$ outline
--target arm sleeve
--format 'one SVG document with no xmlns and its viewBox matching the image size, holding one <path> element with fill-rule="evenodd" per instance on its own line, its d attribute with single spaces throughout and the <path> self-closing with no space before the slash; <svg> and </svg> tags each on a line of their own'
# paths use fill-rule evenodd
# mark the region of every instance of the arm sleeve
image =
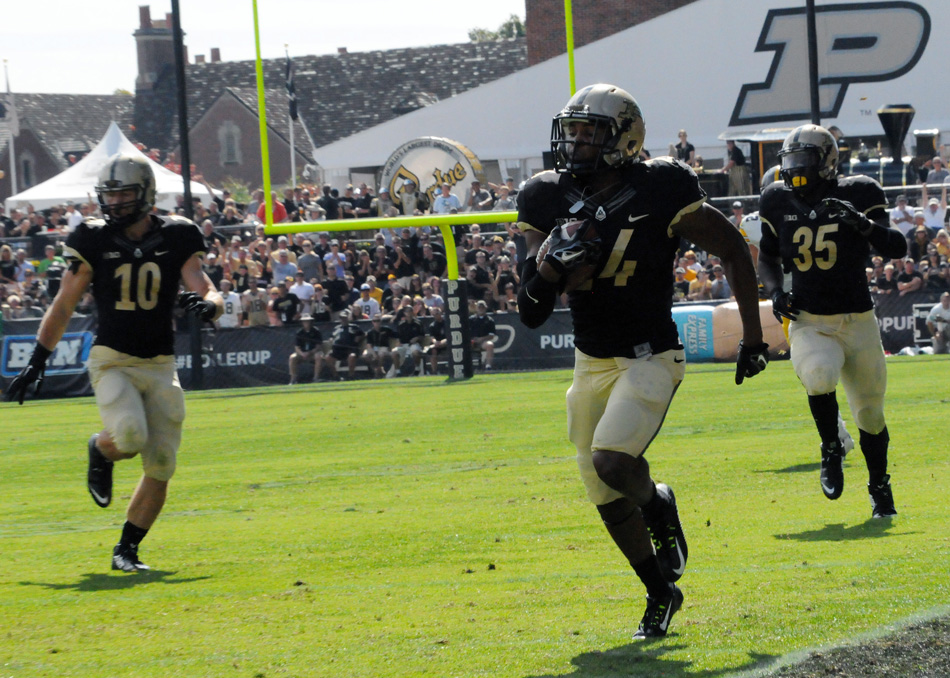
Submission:
<svg viewBox="0 0 950 678">
<path fill-rule="evenodd" d="M 899 230 L 893 228 L 885 227 L 873 221 L 873 225 L 870 232 L 866 237 L 869 243 L 879 254 L 892 259 L 902 258 L 906 254 L 907 248 L 907 244 L 906 240 Z"/>
<path fill-rule="evenodd" d="M 528 327 L 533 329 L 538 327 L 544 323 L 553 311 L 557 296 L 557 290 L 556 285 L 547 281 L 537 273 L 537 263 L 533 257 L 526 260 L 522 275 L 523 283 L 518 295 L 519 316 L 522 322 Z"/>
</svg>

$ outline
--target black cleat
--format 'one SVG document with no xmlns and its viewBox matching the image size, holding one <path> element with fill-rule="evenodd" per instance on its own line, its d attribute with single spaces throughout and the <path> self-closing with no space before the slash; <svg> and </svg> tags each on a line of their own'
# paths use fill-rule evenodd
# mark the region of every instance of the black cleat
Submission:
<svg viewBox="0 0 950 678">
<path fill-rule="evenodd" d="M 843 491 L 844 483 L 842 465 L 844 457 L 844 448 L 839 440 L 832 443 L 821 443 L 821 459 L 820 482 L 823 492 L 828 499 L 835 500 L 840 497 Z"/>
<path fill-rule="evenodd" d="M 684 597 L 682 591 L 674 584 L 670 584 L 668 595 L 660 597 L 647 596 L 647 607 L 637 631 L 633 636 L 633 640 L 640 640 L 665 637 L 672 617 L 681 607 Z"/>
<path fill-rule="evenodd" d="M 886 474 L 880 483 L 873 486 L 869 483 L 868 488 L 869 496 L 872 508 L 872 518 L 885 518 L 897 515 L 897 512 L 894 503 L 891 487 L 889 482 L 890 476 Z"/>
<path fill-rule="evenodd" d="M 110 461 L 96 448 L 96 442 L 99 434 L 94 434 L 88 441 L 88 457 L 87 488 L 95 503 L 99 506 L 105 508 L 110 504 L 112 499 L 113 473 L 114 462 Z"/>
<path fill-rule="evenodd" d="M 684 572 L 688 555 L 687 545 L 678 514 L 675 497 L 671 488 L 665 484 L 659 483 L 656 486 L 656 497 L 661 507 L 652 515 L 648 516 L 644 510 L 644 519 L 654 545 L 661 572 L 668 582 L 677 582 Z"/>
<path fill-rule="evenodd" d="M 114 547 L 112 559 L 112 570 L 118 570 L 131 573 L 150 570 L 150 567 L 140 561 L 137 555 L 137 546 L 125 545 L 120 543 Z"/>
</svg>

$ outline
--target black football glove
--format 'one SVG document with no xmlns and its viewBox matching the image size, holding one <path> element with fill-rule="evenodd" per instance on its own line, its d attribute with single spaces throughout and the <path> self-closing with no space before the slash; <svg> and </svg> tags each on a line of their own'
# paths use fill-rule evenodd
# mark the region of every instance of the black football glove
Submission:
<svg viewBox="0 0 950 678">
<path fill-rule="evenodd" d="M 875 223 L 854 207 L 852 203 L 835 198 L 825 198 L 821 203 L 827 211 L 828 217 L 848 225 L 855 229 L 860 234 L 865 236 L 869 235 Z"/>
<path fill-rule="evenodd" d="M 797 320 L 799 310 L 794 304 L 794 299 L 792 293 L 787 293 L 781 289 L 777 289 L 771 294 L 771 299 L 773 307 L 773 314 L 780 323 L 784 317 L 792 321 Z"/>
<path fill-rule="evenodd" d="M 7 392 L 7 399 L 11 401 L 16 400 L 22 405 L 29 386 L 35 382 L 34 396 L 39 394 L 45 375 L 46 362 L 52 352 L 41 345 L 37 343 L 28 365 L 22 369 L 11 382 Z"/>
<path fill-rule="evenodd" d="M 205 321 L 213 321 L 217 310 L 214 302 L 206 300 L 194 292 L 180 292 L 178 299 L 178 305 L 186 311 Z"/>
<path fill-rule="evenodd" d="M 595 265 L 600 257 L 602 241 L 599 237 L 584 239 L 587 232 L 591 227 L 589 222 L 585 221 L 569 238 L 562 237 L 560 229 L 554 229 L 548 237 L 548 248 L 543 260 L 553 267 L 557 274 L 563 278 L 582 267 L 589 265 Z"/>
<path fill-rule="evenodd" d="M 751 378 L 758 374 L 765 369 L 769 361 L 768 348 L 768 344 L 764 342 L 756 346 L 751 347 L 747 347 L 740 340 L 737 360 L 736 379 L 736 385 L 742 384 L 745 378 Z"/>
</svg>

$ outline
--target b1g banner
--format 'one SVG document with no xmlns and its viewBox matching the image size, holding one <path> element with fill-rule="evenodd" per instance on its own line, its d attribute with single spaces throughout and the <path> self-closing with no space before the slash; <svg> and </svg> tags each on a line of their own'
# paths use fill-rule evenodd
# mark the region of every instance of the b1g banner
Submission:
<svg viewBox="0 0 950 678">
<path fill-rule="evenodd" d="M 39 398 L 54 398 L 93 395 L 85 365 L 96 333 L 96 322 L 92 316 L 75 315 L 70 320 L 65 333 L 48 361 L 44 379 Z M 4 392 L 12 379 L 28 364 L 35 346 L 40 319 L 23 319 L 19 320 L 3 320 L 2 348 L 0 352 L 0 375 Z M 34 398 L 33 388 L 26 397 Z"/>
</svg>

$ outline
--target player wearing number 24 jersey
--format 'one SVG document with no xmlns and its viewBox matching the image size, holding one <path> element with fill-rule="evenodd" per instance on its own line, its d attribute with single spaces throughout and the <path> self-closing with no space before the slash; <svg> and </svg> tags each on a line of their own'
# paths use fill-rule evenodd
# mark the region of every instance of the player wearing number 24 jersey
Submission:
<svg viewBox="0 0 950 678">
<path fill-rule="evenodd" d="M 806 392 L 821 442 L 820 486 L 827 499 L 838 499 L 844 489 L 843 462 L 847 449 L 839 434 L 836 388 L 839 380 L 843 383 L 854 419 L 860 431 L 860 444 L 868 469 L 868 490 L 875 519 L 896 515 L 887 467 L 889 436 L 883 415 L 887 368 L 864 268 L 872 247 L 888 258 L 902 257 L 907 246 L 899 230 L 889 228 L 885 194 L 877 182 L 864 176 L 836 177 L 838 153 L 835 137 L 818 125 L 804 125 L 793 130 L 786 138 L 780 153 L 782 182 L 775 182 L 763 191 L 759 212 L 762 223 L 758 271 L 777 317 L 786 320 L 792 364 Z M 783 272 L 791 274 L 791 291 L 783 290 Z"/>
<path fill-rule="evenodd" d="M 528 247 L 519 296 L 519 316 L 528 327 L 538 327 L 551 315 L 558 293 L 567 292 L 575 331 L 575 376 L 567 395 L 569 438 L 576 448 L 582 480 L 609 533 L 647 589 L 647 607 L 634 639 L 665 636 L 673 614 L 680 608 L 684 596 L 675 583 L 684 572 L 688 551 L 673 492 L 668 485 L 653 482 L 644 453 L 660 428 L 674 394 L 685 374 L 685 358 L 671 314 L 674 256 L 683 237 L 721 256 L 739 304 L 744 333 L 735 377 L 738 384 L 762 370 L 767 364 L 767 346 L 762 341 L 755 274 L 749 251 L 739 233 L 718 211 L 705 204 L 705 196 L 692 169 L 674 159 L 639 160 L 645 130 L 640 108 L 630 94 L 612 85 L 598 84 L 580 89 L 554 118 L 551 137 L 556 169 L 531 178 L 518 196 L 518 220 Z"/>
<path fill-rule="evenodd" d="M 183 393 L 175 369 L 172 316 L 176 302 L 205 321 L 216 320 L 223 308 L 222 299 L 200 266 L 205 244 L 196 226 L 190 221 L 151 215 L 156 195 L 154 174 L 144 156 L 116 154 L 100 171 L 96 188 L 103 220 L 87 219 L 68 237 L 65 250 L 70 263 L 57 295 L 41 322 L 31 361 L 12 382 L 7 395 L 22 403 L 31 383 L 39 392 L 48 358 L 63 335 L 76 304 L 91 285 L 98 313 L 98 333 L 87 364 L 104 428 L 88 440 L 87 488 L 96 505 L 105 508 L 111 503 L 113 462 L 140 455 L 144 473 L 132 496 L 119 542 L 112 551 L 112 569 L 131 573 L 149 569 L 138 557 L 138 546 L 162 510 L 175 466 L 185 413 Z M 191 291 L 179 296 L 179 279 Z"/>
</svg>

